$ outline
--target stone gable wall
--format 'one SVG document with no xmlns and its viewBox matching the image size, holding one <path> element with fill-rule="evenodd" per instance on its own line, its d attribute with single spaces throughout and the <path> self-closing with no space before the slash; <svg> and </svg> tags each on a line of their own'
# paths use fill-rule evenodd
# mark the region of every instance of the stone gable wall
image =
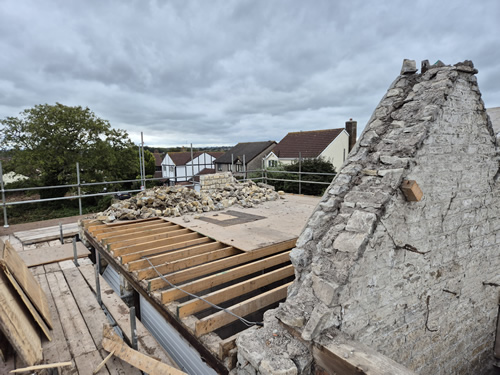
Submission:
<svg viewBox="0 0 500 375">
<path fill-rule="evenodd" d="M 404 73 L 396 79 L 378 106 L 353 151 L 310 218 L 291 255 L 296 271 L 296 281 L 290 289 L 286 300 L 265 323 L 276 331 L 276 320 L 295 331 L 305 343 L 333 340 L 338 331 L 374 349 L 420 374 L 483 374 L 491 367 L 500 293 L 500 288 L 491 282 L 500 272 L 500 189 L 497 182 L 499 168 L 498 147 L 477 86 L 474 67 L 466 62 L 451 66 L 436 65 L 422 74 Z M 263 371 L 260 367 L 266 358 L 265 352 L 257 362 L 253 356 L 256 336 L 249 332 L 239 339 L 239 369 L 246 362 L 252 363 L 258 373 L 279 373 L 277 369 Z M 287 373 L 310 373 L 313 367 L 310 355 L 285 353 L 289 360 Z M 419 202 L 407 201 L 400 188 L 402 180 L 415 180 L 425 194 Z M 266 352 L 279 357 L 279 351 L 269 347 Z M 265 336 L 266 325 L 260 335 Z"/>
<path fill-rule="evenodd" d="M 230 184 L 234 182 L 231 172 L 221 172 L 223 173 L 218 173 L 203 175 L 200 176 L 200 184 L 202 190 L 209 190 L 222 189 L 227 185 L 225 184 Z"/>
</svg>

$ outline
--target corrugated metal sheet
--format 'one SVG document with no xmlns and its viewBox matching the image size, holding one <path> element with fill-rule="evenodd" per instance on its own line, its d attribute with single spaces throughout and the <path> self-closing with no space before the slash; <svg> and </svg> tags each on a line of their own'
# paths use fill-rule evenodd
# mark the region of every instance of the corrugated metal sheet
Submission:
<svg viewBox="0 0 500 375">
<path fill-rule="evenodd" d="M 124 297 L 121 295 L 120 280 L 120 275 L 113 267 L 109 266 L 107 266 L 102 275 L 105 280 L 120 297 Z"/>
<path fill-rule="evenodd" d="M 171 356 L 174 360 L 181 368 L 185 372 L 191 375 L 201 375 L 218 374 L 204 362 L 203 362 L 199 354 L 155 309 L 147 300 L 140 296 L 141 321 L 156 339 Z"/>
</svg>

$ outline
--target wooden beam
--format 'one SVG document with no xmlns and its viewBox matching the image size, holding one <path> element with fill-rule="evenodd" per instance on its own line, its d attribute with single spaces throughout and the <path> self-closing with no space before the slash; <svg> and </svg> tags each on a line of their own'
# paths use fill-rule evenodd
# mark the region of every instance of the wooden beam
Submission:
<svg viewBox="0 0 500 375">
<path fill-rule="evenodd" d="M 176 284 L 197 278 L 206 275 L 226 269 L 273 254 L 286 250 L 291 248 L 284 243 L 275 245 L 234 256 L 189 269 L 190 270 L 179 271 L 168 276 L 168 279 L 171 283 Z M 158 277 L 149 281 L 148 290 L 153 291 L 167 286 L 167 283 Z"/>
<path fill-rule="evenodd" d="M 212 288 L 212 287 L 258 272 L 282 263 L 289 262 L 289 251 L 279 254 L 244 265 L 222 272 L 199 279 L 183 285 L 181 287 L 185 292 L 195 293 Z M 161 302 L 164 304 L 186 296 L 184 292 L 174 288 L 172 288 L 165 291 L 161 292 Z M 170 280 L 170 275 L 167 279 Z"/>
<path fill-rule="evenodd" d="M 219 346 L 218 355 L 221 360 L 224 360 L 227 356 L 230 350 L 236 347 L 236 340 L 241 332 L 239 332 L 234 335 L 227 338 L 219 342 Z"/>
<path fill-rule="evenodd" d="M 37 328 L 31 318 L 24 305 L 20 300 L 16 292 L 11 286 L 6 276 L 0 271 L 0 329 L 9 341 L 11 345 L 22 360 L 27 365 L 33 365 L 39 362 L 43 359 L 41 343 Z"/>
<path fill-rule="evenodd" d="M 49 328 L 52 328 L 52 322 L 46 296 L 34 277 L 16 251 L 7 240 L 5 244 L 0 239 L 0 268 L 5 268 L 9 270 L 32 303 L 36 308 Z"/>
<path fill-rule="evenodd" d="M 275 282 L 294 275 L 294 268 L 292 264 L 287 266 L 259 276 L 241 282 L 202 296 L 204 300 L 206 300 L 214 304 L 219 304 L 221 303 L 243 295 Z M 209 304 L 200 299 L 193 299 L 177 306 L 177 315 L 180 319 L 203 310 L 210 307 Z"/>
<path fill-rule="evenodd" d="M 193 240 L 183 241 L 185 242 L 170 245 L 166 246 L 162 246 L 151 248 L 147 250 L 143 250 L 133 253 L 125 254 L 120 257 L 119 261 L 125 265 L 133 261 L 140 260 L 144 256 L 158 255 L 165 252 L 172 252 L 188 248 L 196 245 L 210 243 L 214 243 L 213 240 L 207 237 L 201 237 Z"/>
<path fill-rule="evenodd" d="M 120 339 L 108 324 L 104 328 L 102 345 L 104 349 L 110 352 L 114 352 L 117 357 L 137 368 L 151 375 L 188 375 L 182 371 L 177 369 L 130 348 Z"/>
<path fill-rule="evenodd" d="M 115 249 L 111 252 L 113 256 L 121 256 L 125 254 L 128 254 L 163 246 L 179 243 L 198 238 L 205 237 L 200 234 L 196 232 L 192 232 L 194 233 L 185 234 L 164 239 L 157 240 L 120 248 Z"/>
<path fill-rule="evenodd" d="M 166 263 L 193 256 L 220 249 L 227 246 L 219 242 L 212 242 L 210 243 L 188 247 L 181 250 L 173 251 L 168 252 L 164 254 L 149 256 L 148 258 L 151 263 L 156 266 L 161 264 Z M 148 261 L 144 259 L 129 262 L 126 267 L 130 271 L 134 271 L 150 267 L 150 265 Z"/>
<path fill-rule="evenodd" d="M 225 309 L 239 316 L 244 317 L 263 308 L 286 298 L 287 294 L 287 287 L 293 283 L 290 282 L 247 300 Z M 195 334 L 198 337 L 231 323 L 238 319 L 225 311 L 220 311 L 195 322 Z"/>
<path fill-rule="evenodd" d="M 95 235 L 95 237 L 98 241 L 102 241 L 109 238 L 116 237 L 129 234 L 137 234 L 143 232 L 160 228 L 173 226 L 161 221 L 156 222 L 151 222 L 140 225 L 142 226 L 131 227 L 127 226 L 119 227 L 115 227 L 110 230 L 106 232 Z"/>
<path fill-rule="evenodd" d="M 113 244 L 117 242 L 125 242 L 125 245 L 128 245 L 143 242 L 141 239 L 137 242 L 133 242 L 133 240 L 139 237 L 143 237 L 150 236 L 157 234 L 167 233 L 178 230 L 185 229 L 179 225 L 174 225 L 165 223 L 160 226 L 156 226 L 156 228 L 149 228 L 146 230 L 141 230 L 129 231 L 124 234 L 120 234 L 107 237 L 102 240 L 103 244 Z"/>
<path fill-rule="evenodd" d="M 95 235 L 109 231 L 117 230 L 121 226 L 127 226 L 131 228 L 143 225 L 148 225 L 148 222 L 161 221 L 156 217 L 154 218 L 142 219 L 130 221 L 122 221 L 110 223 L 104 223 L 94 224 L 91 219 L 89 224 L 84 224 L 84 228 L 90 233 Z"/>
<path fill-rule="evenodd" d="M 164 275 L 173 272 L 186 269 L 216 260 L 226 258 L 241 253 L 241 251 L 229 246 L 227 247 L 202 254 L 171 262 L 156 267 L 156 272 L 152 267 L 135 272 L 138 280 L 142 280 L 155 277 L 159 277 L 157 271 Z"/>
<path fill-rule="evenodd" d="M 147 232 L 142 232 L 135 234 L 130 235 L 135 236 L 123 241 L 119 241 L 111 243 L 107 242 L 109 244 L 107 249 L 113 250 L 117 248 L 132 246 L 157 240 L 178 236 L 184 234 L 192 233 L 191 229 L 185 229 L 167 230 L 163 229 L 157 232 L 159 233 Z"/>
<path fill-rule="evenodd" d="M 352 341 L 341 342 L 337 337 L 335 341 L 325 346 L 315 343 L 312 347 L 312 353 L 316 363 L 330 374 L 357 375 L 416 375 L 416 373 L 408 369 L 387 357 L 360 343 Z"/>
</svg>

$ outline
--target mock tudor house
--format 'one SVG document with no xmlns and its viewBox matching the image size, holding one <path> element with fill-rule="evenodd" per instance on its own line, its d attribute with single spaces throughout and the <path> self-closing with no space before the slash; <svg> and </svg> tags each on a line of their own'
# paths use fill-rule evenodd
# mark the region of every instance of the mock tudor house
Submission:
<svg viewBox="0 0 500 375">
<path fill-rule="evenodd" d="M 193 175 L 195 176 L 205 169 L 213 169 L 214 165 L 213 163 L 215 159 L 223 154 L 222 152 L 202 152 L 200 151 L 194 152 L 191 158 L 191 152 L 168 152 L 162 162 L 162 177 L 169 180 L 170 185 L 174 185 L 178 183 L 185 183 L 191 181 Z"/>
<path fill-rule="evenodd" d="M 357 122 L 351 120 L 346 123 L 346 128 L 329 129 L 309 131 L 289 132 L 270 153 L 266 155 L 265 160 L 266 167 L 276 167 L 280 164 L 291 164 L 300 158 L 305 159 L 311 159 L 322 158 L 330 162 L 334 165 L 336 172 L 340 169 L 346 158 L 356 141 L 356 134 Z"/>
<path fill-rule="evenodd" d="M 230 171 L 235 176 L 243 176 L 245 172 L 262 168 L 262 160 L 276 145 L 276 141 L 265 141 L 261 142 L 251 142 L 239 143 L 214 161 L 216 172 L 225 172 Z"/>
</svg>

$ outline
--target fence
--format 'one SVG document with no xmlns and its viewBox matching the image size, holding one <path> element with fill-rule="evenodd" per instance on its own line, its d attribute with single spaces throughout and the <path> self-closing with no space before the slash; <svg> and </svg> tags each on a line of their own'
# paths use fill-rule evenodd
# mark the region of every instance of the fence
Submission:
<svg viewBox="0 0 500 375">
<path fill-rule="evenodd" d="M 85 183 L 80 181 L 80 172 L 79 163 L 76 163 L 76 184 L 71 184 L 39 187 L 21 188 L 5 189 L 3 178 L 3 170 L 1 160 L 0 163 L 0 183 L 4 221 L 4 228 L 8 227 L 7 207 L 16 205 L 37 203 L 51 201 L 79 199 L 79 214 L 82 215 L 82 198 L 111 195 L 134 193 L 139 192 L 146 188 L 146 181 L 165 180 L 165 177 L 153 178 L 146 178 L 141 164 L 141 175 L 139 179 L 114 181 L 109 181 Z M 234 177 L 244 182 L 248 180 L 259 181 L 263 182 L 267 184 L 271 181 L 297 183 L 299 194 L 302 192 L 302 185 L 307 184 L 329 185 L 331 182 L 311 181 L 301 179 L 303 175 L 319 175 L 328 176 L 335 177 L 336 173 L 327 173 L 305 172 L 301 171 L 299 166 L 299 172 L 271 169 L 267 169 L 263 163 L 263 169 L 251 170 L 247 170 L 244 163 L 243 171 Z M 59 188 L 77 188 L 77 194 L 68 196 L 7 202 L 5 194 L 11 192 L 18 192 L 33 191 L 47 189 L 56 189 Z M 82 188 L 93 186 L 122 184 L 132 182 L 139 182 L 142 189 L 137 189 L 114 191 L 108 191 L 90 194 L 82 193 Z M 285 173 L 291 175 L 298 175 L 298 179 L 284 179 L 271 177 L 276 173 Z M 194 182 L 182 186 L 195 186 Z M 194 180 L 193 176 L 184 176 L 188 179 Z M 231 168 L 233 171 L 233 164 Z"/>
</svg>

